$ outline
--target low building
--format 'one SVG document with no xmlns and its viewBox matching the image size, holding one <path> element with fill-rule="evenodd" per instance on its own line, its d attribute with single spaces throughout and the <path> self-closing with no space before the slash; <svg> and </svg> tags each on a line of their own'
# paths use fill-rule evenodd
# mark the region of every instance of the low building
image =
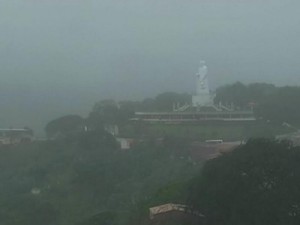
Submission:
<svg viewBox="0 0 300 225">
<path fill-rule="evenodd" d="M 295 146 L 300 146 L 300 131 L 298 131 L 293 133 L 281 135 L 276 136 L 276 139 L 280 141 L 289 141 Z"/>
<path fill-rule="evenodd" d="M 0 129 L 0 145 L 6 145 L 22 143 L 27 142 L 31 142 L 33 139 L 33 132 L 31 129 L 25 128 L 17 129 L 15 128 L 3 129 L 4 128 Z"/>
<path fill-rule="evenodd" d="M 121 150 L 127 150 L 131 149 L 134 143 L 134 139 L 124 138 L 116 138 L 116 139 L 120 146 Z"/>
<path fill-rule="evenodd" d="M 185 205 L 179 204 L 170 203 L 166 204 L 153 207 L 149 209 L 149 214 L 150 224 L 154 224 L 154 225 L 158 224 L 162 225 L 163 224 L 171 224 L 174 220 L 174 222 L 178 222 L 179 221 L 185 224 L 189 224 L 194 225 L 204 224 L 205 216 L 198 211 L 194 210 L 189 207 Z"/>
<path fill-rule="evenodd" d="M 130 119 L 133 121 L 156 122 L 165 123 L 194 123 L 208 121 L 212 121 L 235 122 L 252 122 L 256 120 L 252 111 L 214 111 L 210 112 L 136 112 L 134 118 Z"/>
</svg>

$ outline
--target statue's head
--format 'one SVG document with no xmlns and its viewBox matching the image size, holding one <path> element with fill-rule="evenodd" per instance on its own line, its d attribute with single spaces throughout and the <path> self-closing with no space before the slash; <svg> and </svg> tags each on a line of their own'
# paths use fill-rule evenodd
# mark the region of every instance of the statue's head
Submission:
<svg viewBox="0 0 300 225">
<path fill-rule="evenodd" d="M 200 60 L 200 67 L 201 67 L 205 66 L 206 62 L 204 60 Z"/>
</svg>

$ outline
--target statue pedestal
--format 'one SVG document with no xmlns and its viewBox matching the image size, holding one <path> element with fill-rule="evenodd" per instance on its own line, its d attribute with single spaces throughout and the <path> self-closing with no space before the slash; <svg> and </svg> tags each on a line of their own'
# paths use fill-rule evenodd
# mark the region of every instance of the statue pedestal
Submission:
<svg viewBox="0 0 300 225">
<path fill-rule="evenodd" d="M 199 107 L 208 106 L 212 106 L 213 104 L 213 100 L 212 96 L 208 93 L 204 94 L 198 95 L 192 97 L 192 101 L 193 107 Z"/>
</svg>

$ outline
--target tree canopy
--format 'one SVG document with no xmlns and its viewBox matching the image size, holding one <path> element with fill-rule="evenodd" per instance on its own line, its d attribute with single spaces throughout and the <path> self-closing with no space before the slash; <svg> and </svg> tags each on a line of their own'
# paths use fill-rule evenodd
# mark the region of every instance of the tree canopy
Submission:
<svg viewBox="0 0 300 225">
<path fill-rule="evenodd" d="M 219 87 L 216 92 L 215 103 L 219 103 L 220 102 L 224 105 L 229 105 L 233 104 L 237 107 L 242 108 L 248 107 L 249 103 L 253 103 L 257 104 L 261 102 L 264 98 L 270 95 L 274 92 L 276 88 L 275 86 L 271 84 L 261 83 L 255 83 L 247 85 L 244 84 L 239 82 L 236 82 L 236 83 Z"/>
<path fill-rule="evenodd" d="M 48 123 L 45 128 L 46 133 L 48 137 L 53 137 L 56 135 L 60 135 L 65 136 L 69 134 L 77 131 L 81 129 L 84 124 L 84 119 L 81 117 L 77 115 L 67 115 L 53 120 Z"/>
<path fill-rule="evenodd" d="M 208 161 L 204 167 L 201 175 L 194 179 L 194 184 L 191 189 L 189 201 L 194 207 L 200 209 L 207 217 L 207 221 L 209 225 L 222 224 L 266 225 L 299 224 L 300 218 L 300 147 L 293 147 L 289 142 L 281 142 L 265 139 L 260 139 L 256 140 L 251 140 L 245 145 L 241 146 L 231 153 L 226 154 L 221 157 Z"/>
<path fill-rule="evenodd" d="M 299 103 L 300 93 L 300 87 L 276 87 L 271 84 L 259 83 L 255 83 L 247 85 L 238 82 L 231 85 L 223 86 L 217 89 L 215 100 L 214 98 L 215 103 L 221 103 L 224 105 L 233 105 L 237 108 L 244 109 L 253 107 L 255 114 L 257 118 L 266 120 L 278 123 L 282 123 L 287 122 L 293 124 L 300 125 L 300 107 Z"/>
<path fill-rule="evenodd" d="M 300 95 L 300 87 L 284 87 L 282 88 L 278 88 L 273 94 L 266 97 L 266 98 L 262 99 L 259 105 L 256 110 L 256 114 L 260 117 L 262 117 L 272 121 L 277 121 L 282 123 L 284 122 L 300 124 L 300 107 L 299 103 Z"/>
</svg>

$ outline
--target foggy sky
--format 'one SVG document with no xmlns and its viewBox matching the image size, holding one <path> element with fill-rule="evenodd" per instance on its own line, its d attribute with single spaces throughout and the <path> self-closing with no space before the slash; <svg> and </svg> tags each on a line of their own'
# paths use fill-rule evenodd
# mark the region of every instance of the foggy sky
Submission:
<svg viewBox="0 0 300 225">
<path fill-rule="evenodd" d="M 299 43 L 300 31 L 300 16 L 299 12 L 300 2 L 295 0 L 167 0 L 0 0 L 0 127 L 19 126 L 30 126 L 40 132 L 49 120 L 69 113 L 87 115 L 96 101 L 106 98 L 125 99 L 141 99 L 145 97 L 152 97 L 164 91 L 194 92 L 194 78 L 200 59 L 205 59 L 209 68 L 209 75 L 213 87 L 239 80 L 245 83 L 254 82 L 267 82 L 279 85 L 300 85 Z"/>
</svg>

